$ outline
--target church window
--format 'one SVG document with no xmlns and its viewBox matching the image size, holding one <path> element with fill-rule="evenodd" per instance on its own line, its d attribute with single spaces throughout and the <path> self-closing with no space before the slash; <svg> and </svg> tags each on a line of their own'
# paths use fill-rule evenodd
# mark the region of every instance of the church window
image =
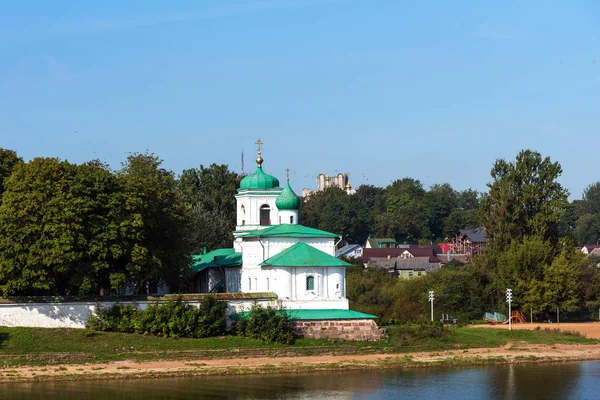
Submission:
<svg viewBox="0 0 600 400">
<path fill-rule="evenodd" d="M 294 216 L 290 216 L 290 224 L 293 224 L 294 222 Z"/>
<path fill-rule="evenodd" d="M 279 216 L 279 224 L 281 224 L 281 216 Z"/>
<path fill-rule="evenodd" d="M 258 290 L 258 280 L 259 279 L 255 278 L 255 290 Z"/>
<path fill-rule="evenodd" d="M 339 284 L 340 283 L 336 284 L 336 289 L 339 289 Z"/>
<path fill-rule="evenodd" d="M 249 287 L 248 285 L 249 292 L 250 291 L 252 290 L 251 279 L 251 278 L 248 278 Z"/>
<path fill-rule="evenodd" d="M 270 285 L 269 278 L 266 278 L 267 290 L 267 291 L 270 290 Z"/>
<path fill-rule="evenodd" d="M 310 275 L 312 276 L 307 276 L 306 281 L 306 289 L 307 291 L 311 291 L 315 290 L 314 285 L 315 287 L 315 280 L 314 276 Z"/>
<path fill-rule="evenodd" d="M 260 225 L 269 225 L 271 224 L 270 217 L 270 206 L 265 204 L 260 207 Z"/>
</svg>

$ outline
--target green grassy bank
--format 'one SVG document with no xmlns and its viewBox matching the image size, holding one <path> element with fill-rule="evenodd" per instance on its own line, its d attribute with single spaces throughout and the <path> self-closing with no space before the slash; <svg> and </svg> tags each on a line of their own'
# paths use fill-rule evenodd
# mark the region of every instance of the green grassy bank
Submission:
<svg viewBox="0 0 600 400">
<path fill-rule="evenodd" d="M 513 331 L 464 327 L 447 329 L 443 331 L 415 326 L 389 326 L 387 338 L 378 342 L 337 342 L 325 340 L 299 339 L 294 345 L 266 344 L 255 340 L 234 336 L 199 339 L 170 339 L 132 334 L 113 333 L 74 329 L 14 328 L 0 327 L 0 367 L 9 367 L 23 365 L 48 365 L 70 363 L 93 363 L 126 360 L 144 361 L 162 359 L 174 360 L 261 357 L 361 354 L 380 353 L 407 353 L 419 351 L 437 351 L 453 349 L 502 346 L 510 342 L 519 342 L 537 344 L 593 344 L 599 341 L 573 334 L 542 330 L 534 331 Z"/>
</svg>

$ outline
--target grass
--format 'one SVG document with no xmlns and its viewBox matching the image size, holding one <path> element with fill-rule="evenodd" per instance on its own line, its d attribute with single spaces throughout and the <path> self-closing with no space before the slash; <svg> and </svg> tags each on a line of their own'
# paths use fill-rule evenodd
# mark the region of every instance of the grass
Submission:
<svg viewBox="0 0 600 400">
<path fill-rule="evenodd" d="M 420 351 L 441 351 L 459 349 L 503 346 L 510 342 L 538 344 L 591 344 L 599 342 L 570 332 L 564 333 L 554 330 L 541 330 L 537 331 L 469 328 L 452 328 L 442 337 L 417 338 L 406 338 L 406 330 L 400 326 L 389 326 L 387 338 L 378 342 L 355 342 L 347 341 L 340 343 L 328 340 L 298 339 L 294 345 L 266 344 L 256 340 L 234 336 L 199 339 L 177 339 L 130 334 L 99 332 L 75 329 L 14 328 L 0 327 L 0 367 L 23 365 L 54 365 L 71 363 L 102 362 L 125 360 L 136 360 L 179 359 L 183 360 L 225 358 L 295 356 L 336 354 L 405 353 Z"/>
</svg>

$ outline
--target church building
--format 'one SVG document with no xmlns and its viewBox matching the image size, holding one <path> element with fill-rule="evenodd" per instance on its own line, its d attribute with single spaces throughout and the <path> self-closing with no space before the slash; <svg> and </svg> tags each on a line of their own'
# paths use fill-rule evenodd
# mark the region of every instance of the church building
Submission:
<svg viewBox="0 0 600 400">
<path fill-rule="evenodd" d="M 298 216 L 301 200 L 294 192 L 289 181 L 289 170 L 285 185 L 281 186 L 279 180 L 263 171 L 262 142 L 258 140 L 258 154 L 256 171 L 242 179 L 236 195 L 237 219 L 232 248 L 215 250 L 195 257 L 193 269 L 197 277 L 195 290 L 201 292 L 275 294 L 277 300 L 296 320 L 329 321 L 333 320 L 358 321 L 367 321 L 370 330 L 376 317 L 350 310 L 346 296 L 345 271 L 349 264 L 335 257 L 336 246 L 341 239 L 339 235 L 305 226 L 300 223 Z"/>
</svg>

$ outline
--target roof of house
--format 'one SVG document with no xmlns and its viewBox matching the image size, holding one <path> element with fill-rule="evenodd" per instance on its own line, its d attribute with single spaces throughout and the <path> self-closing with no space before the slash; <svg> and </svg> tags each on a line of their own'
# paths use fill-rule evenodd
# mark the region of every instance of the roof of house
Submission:
<svg viewBox="0 0 600 400">
<path fill-rule="evenodd" d="M 303 238 L 308 237 L 331 238 L 335 238 L 340 236 L 333 233 L 328 232 L 298 224 L 279 224 L 263 229 L 252 231 L 239 237 L 245 238 L 258 237 L 290 237 Z"/>
<path fill-rule="evenodd" d="M 406 259 L 398 258 L 370 258 L 368 261 L 368 268 L 384 268 L 389 270 L 393 269 L 404 270 L 414 270 L 431 271 L 437 269 L 439 266 L 439 262 L 430 262 L 428 257 L 411 257 Z"/>
<path fill-rule="evenodd" d="M 262 262 L 259 266 L 278 267 L 346 267 L 352 265 L 313 247 L 303 242 L 299 242 Z"/>
<path fill-rule="evenodd" d="M 375 319 L 379 317 L 372 315 L 352 310 L 334 309 L 324 309 L 320 310 L 316 309 L 286 309 L 280 311 L 287 313 L 291 320 L 335 320 L 358 319 Z M 231 316 L 232 319 L 245 318 L 248 314 L 248 312 L 241 312 Z"/>
<path fill-rule="evenodd" d="M 370 238 L 366 241 L 370 244 L 371 248 L 380 248 L 380 244 L 383 243 L 394 243 L 394 248 L 397 243 L 395 239 L 393 238 Z"/>
<path fill-rule="evenodd" d="M 384 258 L 389 257 L 393 258 L 397 257 L 401 254 L 408 249 L 398 248 L 363 248 L 362 260 L 366 263 L 370 258 Z"/>
<path fill-rule="evenodd" d="M 337 257 L 344 256 L 352 252 L 353 252 L 362 247 L 361 245 L 357 244 L 349 244 L 345 246 L 337 250 L 336 249 L 335 256 Z"/>
<path fill-rule="evenodd" d="M 206 268 L 217 267 L 240 267 L 242 264 L 242 253 L 235 252 L 235 249 L 231 248 L 225 248 L 223 249 L 219 249 L 203 254 L 193 255 L 192 258 L 193 262 L 192 267 L 193 272 L 198 273 Z"/>
<path fill-rule="evenodd" d="M 461 236 L 465 236 L 472 242 L 484 243 L 487 242 L 487 239 L 485 231 L 483 228 L 478 228 L 474 229 L 462 229 L 458 231 Z"/>
<path fill-rule="evenodd" d="M 587 255 L 591 255 L 600 256 L 600 246 L 595 248 Z"/>
<path fill-rule="evenodd" d="M 594 249 L 600 248 L 600 245 L 585 245 L 582 247 L 582 251 L 584 247 L 586 250 L 587 248 L 588 252 L 595 250 Z"/>
</svg>

